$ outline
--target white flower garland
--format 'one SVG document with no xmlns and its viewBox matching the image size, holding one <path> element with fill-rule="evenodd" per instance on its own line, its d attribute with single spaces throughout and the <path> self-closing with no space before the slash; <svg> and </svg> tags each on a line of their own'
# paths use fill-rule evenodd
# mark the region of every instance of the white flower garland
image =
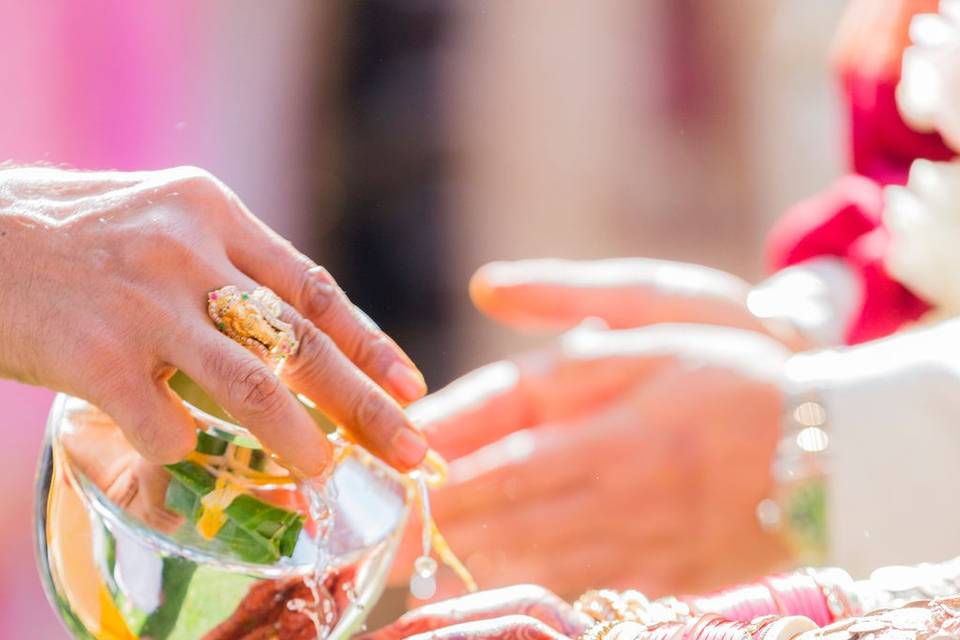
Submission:
<svg viewBox="0 0 960 640">
<path fill-rule="evenodd" d="M 885 264 L 891 275 L 913 291 L 938 307 L 940 311 L 948 315 L 960 315 L 960 161 L 948 162 L 936 162 L 920 159 L 912 164 L 907 185 L 886 187 L 885 194 L 884 222 L 891 235 L 892 240 Z"/>
<path fill-rule="evenodd" d="M 940 0 L 939 14 L 921 14 L 914 17 L 910 26 L 911 46 L 906 49 L 903 59 L 901 80 L 897 90 L 898 107 L 906 122 L 915 130 L 924 132 L 937 131 L 953 149 L 960 151 L 960 0 Z"/>
</svg>

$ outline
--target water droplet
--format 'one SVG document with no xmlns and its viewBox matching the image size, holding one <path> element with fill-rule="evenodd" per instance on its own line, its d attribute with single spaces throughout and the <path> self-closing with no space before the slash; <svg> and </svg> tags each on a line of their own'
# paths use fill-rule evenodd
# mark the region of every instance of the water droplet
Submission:
<svg viewBox="0 0 960 640">
<path fill-rule="evenodd" d="M 419 556 L 414 563 L 414 570 L 417 575 L 423 578 L 431 578 L 435 576 L 438 568 L 437 562 L 432 557 L 426 556 Z"/>
<path fill-rule="evenodd" d="M 409 587 L 412 595 L 416 598 L 421 600 L 425 600 L 434 596 L 436 592 L 436 581 L 433 576 L 425 577 L 415 573 L 411 578 Z"/>
</svg>

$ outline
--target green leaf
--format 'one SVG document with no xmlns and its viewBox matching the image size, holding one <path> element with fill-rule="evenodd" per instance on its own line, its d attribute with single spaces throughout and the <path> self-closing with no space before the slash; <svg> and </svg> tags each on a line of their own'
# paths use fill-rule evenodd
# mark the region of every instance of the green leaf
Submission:
<svg viewBox="0 0 960 640">
<path fill-rule="evenodd" d="M 215 456 L 220 456 L 224 454 L 228 446 L 227 442 L 223 440 L 202 431 L 197 431 L 197 444 L 195 448 L 196 452 L 203 454 Z"/>
<path fill-rule="evenodd" d="M 226 522 L 216 535 L 214 539 L 224 544 L 240 559 L 251 563 L 272 564 L 282 557 L 292 555 L 296 542 L 304 523 L 304 517 L 298 513 L 275 506 L 247 494 L 240 494 L 224 511 Z M 166 504 L 168 508 L 185 516 L 193 526 L 202 512 L 202 497 L 214 490 L 216 480 L 213 474 L 193 462 L 184 461 L 166 467 L 173 475 L 166 496 Z"/>
<path fill-rule="evenodd" d="M 192 580 L 197 565 L 191 561 L 175 557 L 168 557 L 163 559 L 162 578 L 162 584 L 164 585 L 163 600 L 159 607 L 148 616 L 140 630 L 139 637 L 155 640 L 166 640 L 170 635 L 175 627 L 181 612 L 187 592 Z"/>
</svg>

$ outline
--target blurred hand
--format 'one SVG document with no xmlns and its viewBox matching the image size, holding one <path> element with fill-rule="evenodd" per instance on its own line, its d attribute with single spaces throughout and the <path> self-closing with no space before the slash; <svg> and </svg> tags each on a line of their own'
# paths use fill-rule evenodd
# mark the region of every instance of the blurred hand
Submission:
<svg viewBox="0 0 960 640">
<path fill-rule="evenodd" d="M 560 640 L 577 637 L 586 629 L 588 621 L 575 611 L 571 606 L 549 591 L 536 585 L 520 585 L 505 588 L 484 591 L 421 607 L 405 614 L 392 624 L 362 637 L 362 640 L 396 640 L 407 638 L 441 640 L 494 638 L 504 640 Z"/>
<path fill-rule="evenodd" d="M 641 258 L 575 261 L 549 259 L 490 263 L 477 271 L 470 282 L 470 294 L 478 309 L 495 319 L 519 330 L 568 329 L 588 318 L 598 318 L 611 328 L 629 328 L 667 322 L 710 324 L 750 330 L 769 335 L 795 350 L 806 346 L 805 342 L 785 320 L 758 317 L 748 308 L 747 301 L 751 288 L 748 283 L 728 273 L 700 265 Z"/>
<path fill-rule="evenodd" d="M 568 333 L 555 348 L 480 368 L 410 408 L 434 447 L 451 462 L 449 482 L 434 494 L 433 511 L 441 530 L 484 588 L 531 580 L 569 597 L 591 586 L 638 588 L 648 594 L 699 591 L 759 573 L 785 558 L 779 540 L 761 530 L 754 514 L 758 502 L 770 494 L 770 465 L 780 430 L 782 369 L 789 352 L 772 339 L 755 332 L 704 325 L 668 324 L 629 330 L 598 331 L 581 328 Z M 440 581 L 438 597 L 456 593 L 456 583 Z M 418 551 L 413 539 L 407 549 L 410 559 Z M 401 559 L 395 566 L 409 568 L 409 559 Z"/>
<path fill-rule="evenodd" d="M 320 474 L 330 461 L 330 445 L 319 428 L 266 364 L 218 331 L 206 314 L 207 292 L 230 283 L 249 290 L 262 283 L 289 303 L 285 313 L 300 341 L 300 351 L 288 361 L 283 373 L 287 386 L 313 399 L 321 410 L 351 431 L 362 444 L 404 471 L 419 463 L 427 449 L 423 438 L 406 418 L 400 406 L 421 397 L 425 390 L 422 377 L 399 347 L 356 310 L 330 276 L 254 217 L 228 188 L 205 171 L 189 168 L 133 173 L 80 173 L 47 168 L 8 168 L 0 174 L 0 374 L 87 398 L 111 415 L 140 454 L 155 464 L 181 460 L 195 445 L 195 427 L 185 408 L 166 383 L 175 369 L 182 369 L 273 451 L 306 474 Z"/>
</svg>

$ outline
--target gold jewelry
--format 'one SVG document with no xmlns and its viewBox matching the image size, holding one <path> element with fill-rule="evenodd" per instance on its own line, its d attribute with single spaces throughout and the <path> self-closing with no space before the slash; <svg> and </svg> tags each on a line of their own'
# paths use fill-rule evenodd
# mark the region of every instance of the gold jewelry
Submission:
<svg viewBox="0 0 960 640">
<path fill-rule="evenodd" d="M 608 621 L 600 622 L 591 626 L 579 636 L 578 640 L 604 640 L 610 633 L 620 622 L 619 621 Z"/>
<path fill-rule="evenodd" d="M 270 288 L 259 286 L 251 292 L 243 292 L 237 286 L 229 285 L 208 293 L 208 313 L 220 331 L 235 341 L 257 353 L 269 361 L 279 364 L 297 351 L 298 342 L 293 333 L 291 325 L 281 320 L 282 301 Z"/>
<path fill-rule="evenodd" d="M 630 609 L 617 592 L 609 589 L 587 590 L 574 604 L 574 608 L 598 623 L 609 622 L 616 622 L 635 619 L 630 616 Z"/>
</svg>

